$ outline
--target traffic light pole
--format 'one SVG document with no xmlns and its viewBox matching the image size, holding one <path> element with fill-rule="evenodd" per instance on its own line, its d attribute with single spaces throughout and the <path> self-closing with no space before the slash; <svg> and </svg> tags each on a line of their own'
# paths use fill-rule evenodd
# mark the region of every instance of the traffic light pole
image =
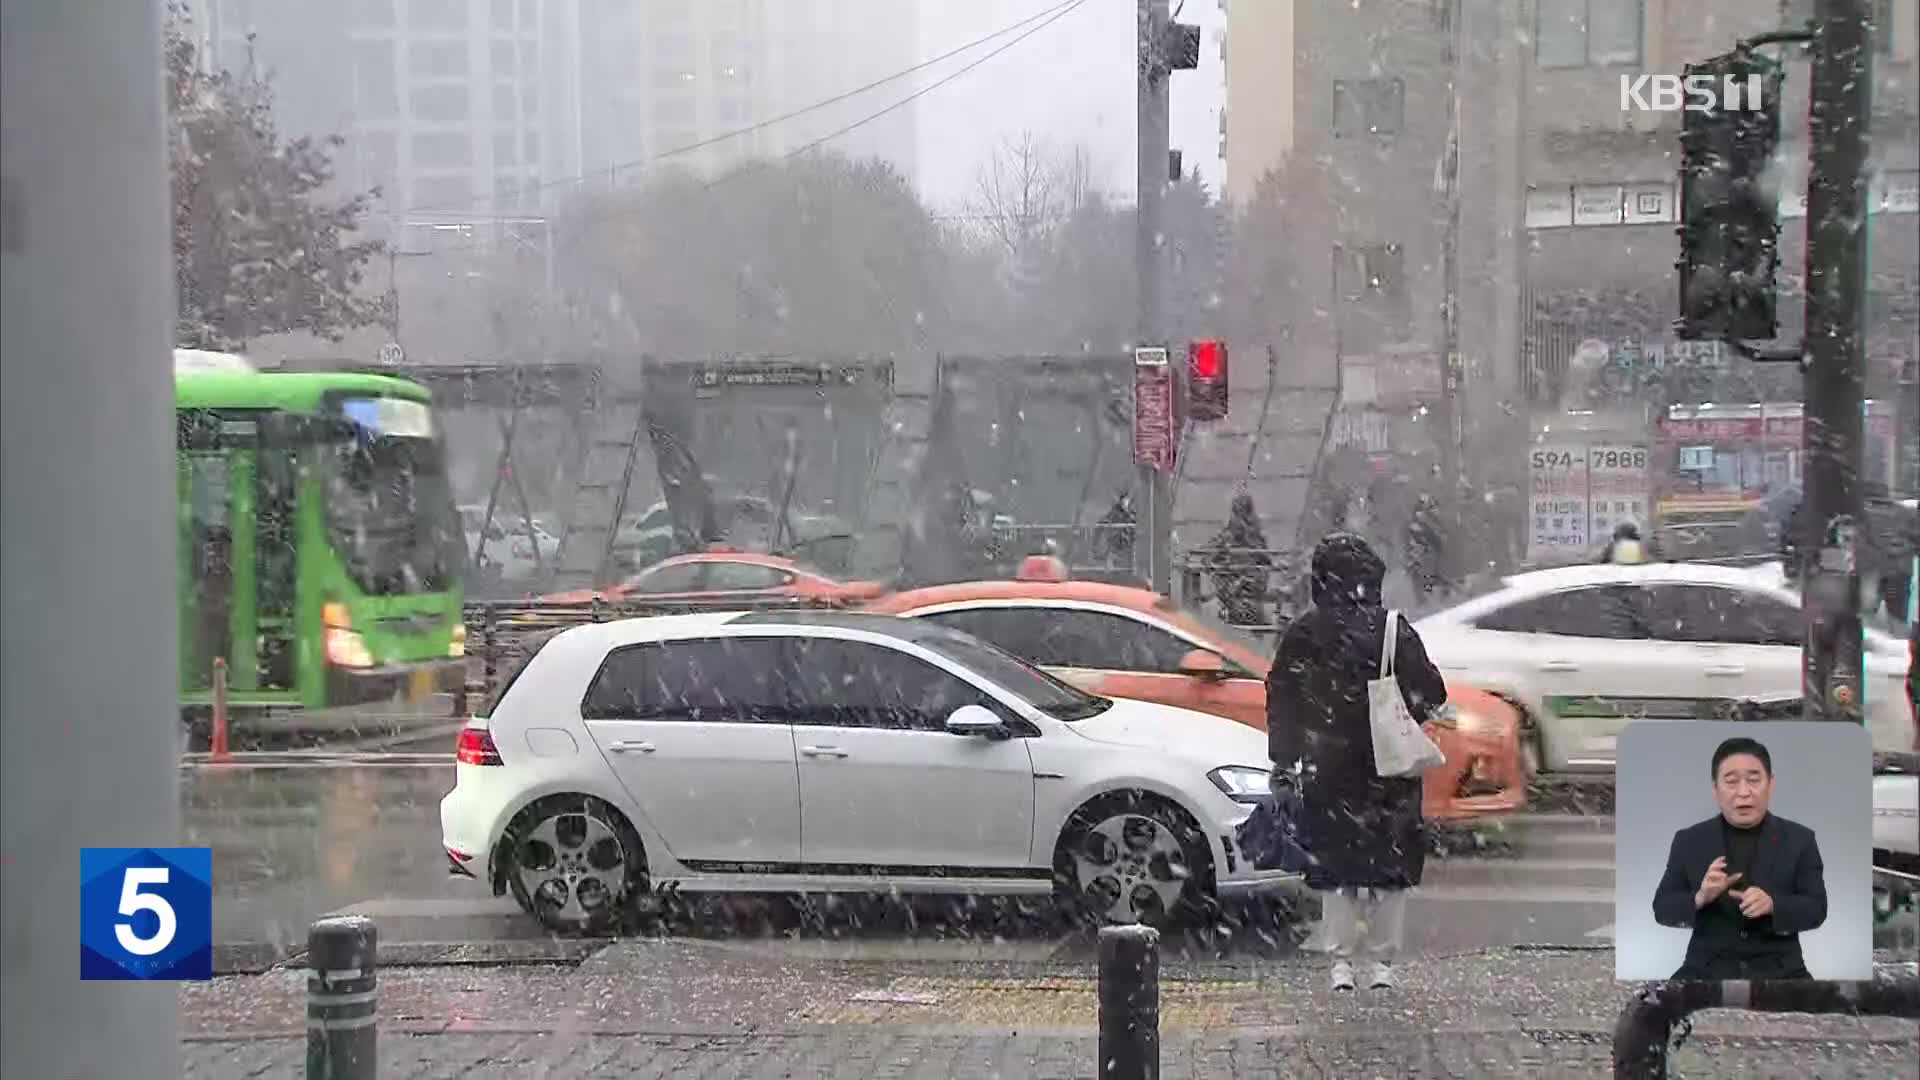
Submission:
<svg viewBox="0 0 1920 1080">
<path fill-rule="evenodd" d="M 1137 303 L 1136 346 L 1165 347 L 1167 330 L 1163 242 L 1162 207 L 1169 165 L 1170 119 L 1170 65 L 1165 51 L 1170 17 L 1167 0 L 1137 0 L 1137 151 L 1136 246 Z M 1137 539 L 1134 549 L 1136 571 L 1161 593 L 1171 592 L 1172 498 L 1170 473 L 1142 464 L 1136 475 Z M 1173 377 L 1180 378 L 1177 364 Z"/>
<path fill-rule="evenodd" d="M 1864 525 L 1859 476 L 1863 438 L 1863 317 L 1867 239 L 1866 126 L 1870 117 L 1869 0 L 1816 0 L 1812 68 L 1810 135 L 1811 163 L 1807 195 L 1806 320 L 1802 536 L 1798 537 L 1809 629 L 1803 647 L 1803 690 L 1806 718 L 1861 723 L 1862 645 L 1857 533 Z"/>
</svg>

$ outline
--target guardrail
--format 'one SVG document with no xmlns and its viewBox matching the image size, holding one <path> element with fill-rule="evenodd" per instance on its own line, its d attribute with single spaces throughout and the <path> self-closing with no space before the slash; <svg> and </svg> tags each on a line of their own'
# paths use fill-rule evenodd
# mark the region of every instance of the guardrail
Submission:
<svg viewBox="0 0 1920 1080">
<path fill-rule="evenodd" d="M 845 606 L 807 599 L 764 599 L 754 601 L 684 598 L 669 600 L 629 600 L 613 602 L 597 599 L 587 603 L 501 602 L 466 604 L 462 615 L 467 627 L 469 677 L 454 701 L 455 716 L 465 715 L 473 700 L 487 701 L 498 687 L 503 668 L 525 657 L 530 637 L 579 625 L 625 619 L 677 614 L 779 610 L 833 610 Z M 476 660 L 480 666 L 479 679 L 474 679 L 470 668 Z"/>
</svg>

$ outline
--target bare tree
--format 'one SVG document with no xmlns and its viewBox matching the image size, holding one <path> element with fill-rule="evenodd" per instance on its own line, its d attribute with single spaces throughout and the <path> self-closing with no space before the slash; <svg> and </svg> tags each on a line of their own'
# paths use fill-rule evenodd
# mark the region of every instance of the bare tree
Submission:
<svg viewBox="0 0 1920 1080">
<path fill-rule="evenodd" d="M 1063 224 L 1086 207 L 1093 195 L 1091 156 L 1082 144 L 1058 148 L 1027 130 L 1004 140 L 976 171 L 974 198 L 968 203 L 968 213 L 1013 259 L 1027 258 L 1054 236 Z"/>
</svg>

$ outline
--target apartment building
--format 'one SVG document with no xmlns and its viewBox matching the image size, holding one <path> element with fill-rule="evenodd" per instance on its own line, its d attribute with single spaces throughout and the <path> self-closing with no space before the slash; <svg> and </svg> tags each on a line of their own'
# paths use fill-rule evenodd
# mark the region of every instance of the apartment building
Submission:
<svg viewBox="0 0 1920 1080">
<path fill-rule="evenodd" d="M 1446 433 L 1436 425 L 1448 372 L 1447 300 L 1454 301 L 1458 426 L 1468 479 L 1481 490 L 1526 488 L 1525 447 L 1563 417 L 1583 370 L 1576 354 L 1634 368 L 1633 399 L 1658 400 L 1667 357 L 1713 365 L 1713 379 L 1691 381 L 1690 392 L 1763 395 L 1784 373 L 1672 341 L 1679 115 L 1621 108 L 1620 76 L 1681 71 L 1686 63 L 1728 51 L 1742 37 L 1807 21 L 1809 0 L 1297 0 L 1292 3 L 1228 0 L 1227 192 L 1244 207 L 1270 172 L 1284 200 L 1298 292 L 1286 316 L 1289 360 L 1307 383 L 1342 374 L 1348 428 L 1377 460 L 1432 458 Z M 1890 392 L 1914 356 L 1920 245 L 1916 245 L 1916 0 L 1878 0 L 1873 86 L 1870 391 Z M 1797 284 L 1803 263 L 1806 61 L 1789 48 L 1785 144 L 1782 148 L 1784 334 L 1797 334 Z"/>
</svg>

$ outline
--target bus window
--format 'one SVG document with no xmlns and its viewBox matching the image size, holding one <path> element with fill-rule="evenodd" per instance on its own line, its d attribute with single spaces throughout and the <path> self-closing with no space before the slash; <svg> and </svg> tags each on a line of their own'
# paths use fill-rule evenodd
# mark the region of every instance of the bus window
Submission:
<svg viewBox="0 0 1920 1080">
<path fill-rule="evenodd" d="M 188 562 L 188 615 L 183 629 L 188 660 L 185 676 L 188 689 L 209 689 L 213 660 L 227 655 L 233 602 L 232 585 L 229 462 L 224 453 L 190 453 L 185 461 L 187 535 L 184 539 Z"/>
<path fill-rule="evenodd" d="M 296 662 L 298 579 L 296 500 L 297 496 L 297 465 L 295 448 L 284 441 L 263 439 L 257 452 L 255 473 L 256 601 L 259 642 L 259 673 L 261 689 L 282 690 L 296 689 Z"/>
</svg>

